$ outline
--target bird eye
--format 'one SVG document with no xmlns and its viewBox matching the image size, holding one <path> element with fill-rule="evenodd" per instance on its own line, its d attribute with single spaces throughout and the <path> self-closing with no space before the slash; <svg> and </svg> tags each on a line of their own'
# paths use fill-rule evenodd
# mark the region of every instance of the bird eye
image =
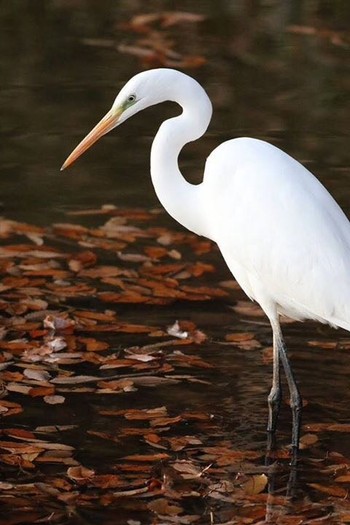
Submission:
<svg viewBox="0 0 350 525">
<path fill-rule="evenodd" d="M 136 98 L 136 95 L 132 94 L 128 96 L 127 101 L 128 103 L 132 103 L 135 102 Z"/>
</svg>

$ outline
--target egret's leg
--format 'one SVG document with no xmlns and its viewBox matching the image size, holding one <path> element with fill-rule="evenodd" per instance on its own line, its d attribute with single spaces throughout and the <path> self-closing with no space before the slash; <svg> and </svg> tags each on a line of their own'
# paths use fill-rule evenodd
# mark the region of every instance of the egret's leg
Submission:
<svg viewBox="0 0 350 525">
<path fill-rule="evenodd" d="M 279 343 L 278 336 L 277 338 L 274 330 L 273 332 L 273 368 L 272 387 L 268 397 L 268 405 L 269 411 L 268 424 L 267 431 L 273 433 L 276 431 L 277 423 L 278 416 L 281 402 L 282 394 L 281 384 L 280 379 L 280 366 L 279 347 Z"/>
<path fill-rule="evenodd" d="M 281 329 L 278 321 L 273 321 L 272 325 L 274 340 L 274 344 L 276 340 L 278 348 L 279 357 L 283 365 L 290 393 L 290 404 L 292 412 L 292 416 L 293 420 L 292 425 L 292 435 L 293 463 L 295 462 L 299 446 L 299 442 L 301 421 L 302 399 L 294 377 L 288 357 L 286 347 L 282 335 Z"/>
</svg>

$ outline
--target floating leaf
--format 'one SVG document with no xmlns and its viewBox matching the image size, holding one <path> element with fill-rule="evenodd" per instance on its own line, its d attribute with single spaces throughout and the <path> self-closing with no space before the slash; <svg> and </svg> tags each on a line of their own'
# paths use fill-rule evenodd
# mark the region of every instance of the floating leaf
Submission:
<svg viewBox="0 0 350 525">
<path fill-rule="evenodd" d="M 142 410 L 138 409 L 123 411 L 121 412 L 127 420 L 133 420 L 131 419 L 139 420 L 150 420 L 156 418 L 163 417 L 167 416 L 167 410 L 165 406 L 160 407 L 151 409 L 146 409 Z"/>
<path fill-rule="evenodd" d="M 31 397 L 40 397 L 51 396 L 53 395 L 55 391 L 54 387 L 50 386 L 52 387 L 34 387 L 30 388 L 29 392 L 28 392 Z"/>
<path fill-rule="evenodd" d="M 44 397 L 44 401 L 48 404 L 52 405 L 61 404 L 65 402 L 65 397 L 60 395 L 47 395 Z"/>
<path fill-rule="evenodd" d="M 141 462 L 157 462 L 165 460 L 170 458 L 169 454 L 163 453 L 159 453 L 157 454 L 147 454 L 143 455 L 139 454 L 135 454 L 126 456 L 124 456 L 124 460 L 134 461 Z"/>
<path fill-rule="evenodd" d="M 78 482 L 83 481 L 89 480 L 90 478 L 94 477 L 95 473 L 95 471 L 91 469 L 89 469 L 81 465 L 77 466 L 68 468 L 67 472 L 67 476 L 71 479 Z"/>
<path fill-rule="evenodd" d="M 306 429 L 310 432 L 323 432 L 327 431 L 332 432 L 339 432 L 350 433 L 350 424 L 346 423 L 315 423 L 313 424 L 309 424 L 305 425 L 305 429 Z"/>
<path fill-rule="evenodd" d="M 76 376 L 58 376 L 50 381 L 52 383 L 66 385 L 75 384 L 79 384 L 89 382 L 93 382 L 98 381 L 101 379 L 99 377 L 93 376 L 78 375 Z"/>
<path fill-rule="evenodd" d="M 264 491 L 266 487 L 268 482 L 268 478 L 265 474 L 262 474 L 258 475 L 250 476 L 247 481 L 246 481 L 242 487 L 247 494 L 250 495 L 254 495 L 259 494 Z"/>
<path fill-rule="evenodd" d="M 25 376 L 30 379 L 34 379 L 40 381 L 47 381 L 51 376 L 49 372 L 45 370 L 41 369 L 38 369 L 28 368 L 23 371 L 24 376 Z"/>
<path fill-rule="evenodd" d="M 0 399 L 0 415 L 5 416 L 9 416 L 23 412 L 23 409 L 21 405 L 17 403 L 5 400 L 4 399 Z"/>
<path fill-rule="evenodd" d="M 194 436 L 180 436 L 178 437 L 169 438 L 169 440 L 168 440 L 172 450 L 177 451 L 183 450 L 184 449 L 189 446 L 199 446 L 203 444 L 201 440 L 198 438 Z"/>
<path fill-rule="evenodd" d="M 326 494 L 333 497 L 340 498 L 344 498 L 348 495 L 348 491 L 344 488 L 343 487 L 334 485 L 330 486 L 322 485 L 319 483 L 308 483 L 308 486 L 318 491 Z"/>
<path fill-rule="evenodd" d="M 165 498 L 159 498 L 148 503 L 148 508 L 155 513 L 164 516 L 176 516 L 182 512 L 183 508 L 178 505 L 179 504 L 171 503 Z"/>
<path fill-rule="evenodd" d="M 97 339 L 91 338 L 79 338 L 79 342 L 83 343 L 86 347 L 87 352 L 98 352 L 103 351 L 108 349 L 110 345 L 105 342 L 95 340 Z"/>
<path fill-rule="evenodd" d="M 315 434 L 307 433 L 309 434 L 304 434 L 300 439 L 300 449 L 305 449 L 317 443 L 318 439 L 317 435 Z"/>
<path fill-rule="evenodd" d="M 180 461 L 173 462 L 171 466 L 177 471 L 179 472 L 184 479 L 194 479 L 198 478 L 202 476 L 206 469 L 203 469 L 196 465 L 190 461 L 184 460 L 178 460 Z"/>
</svg>

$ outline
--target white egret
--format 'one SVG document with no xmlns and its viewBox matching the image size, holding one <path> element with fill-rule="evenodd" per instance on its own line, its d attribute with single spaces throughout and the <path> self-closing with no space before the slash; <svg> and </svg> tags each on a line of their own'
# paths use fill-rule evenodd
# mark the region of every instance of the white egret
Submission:
<svg viewBox="0 0 350 525">
<path fill-rule="evenodd" d="M 216 242 L 232 274 L 248 296 L 259 304 L 269 319 L 273 334 L 273 375 L 272 388 L 268 398 L 269 410 L 268 431 L 275 432 L 281 398 L 280 363 L 283 365 L 288 383 L 293 420 L 292 440 L 293 456 L 298 451 L 302 402 L 289 362 L 280 326 L 279 317 L 285 315 L 298 320 L 311 319 L 350 330 L 350 224 L 342 210 L 321 183 L 303 166 L 281 150 L 266 142 L 250 138 L 239 138 L 227 141 L 218 146 L 207 159 L 202 183 L 194 186 L 185 180 L 178 167 L 178 155 L 185 144 L 201 137 L 208 127 L 212 113 L 212 105 L 205 91 L 193 78 L 173 69 L 154 69 L 137 74 L 121 89 L 110 110 L 63 163 L 62 169 L 73 163 L 78 157 L 102 136 L 141 110 L 164 101 L 174 101 L 184 109 L 180 115 L 163 122 L 153 142 L 151 152 L 151 177 L 158 198 L 170 215 L 189 230 Z"/>
</svg>

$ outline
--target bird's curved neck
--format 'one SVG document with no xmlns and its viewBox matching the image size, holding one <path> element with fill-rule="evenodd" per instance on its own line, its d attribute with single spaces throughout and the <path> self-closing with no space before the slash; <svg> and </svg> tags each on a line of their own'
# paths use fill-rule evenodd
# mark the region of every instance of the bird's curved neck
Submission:
<svg viewBox="0 0 350 525">
<path fill-rule="evenodd" d="M 191 231 L 201 235 L 205 235 L 205 210 L 201 200 L 201 185 L 193 185 L 187 182 L 181 173 L 178 166 L 178 155 L 185 144 L 195 140 L 204 134 L 209 124 L 212 112 L 211 102 L 202 87 L 191 78 L 191 84 L 187 90 L 183 89 L 180 98 L 177 91 L 177 98 L 168 97 L 182 106 L 183 110 L 181 115 L 163 122 L 152 144 L 151 157 L 151 177 L 157 195 L 160 201 L 169 214 L 176 220 Z"/>
</svg>

